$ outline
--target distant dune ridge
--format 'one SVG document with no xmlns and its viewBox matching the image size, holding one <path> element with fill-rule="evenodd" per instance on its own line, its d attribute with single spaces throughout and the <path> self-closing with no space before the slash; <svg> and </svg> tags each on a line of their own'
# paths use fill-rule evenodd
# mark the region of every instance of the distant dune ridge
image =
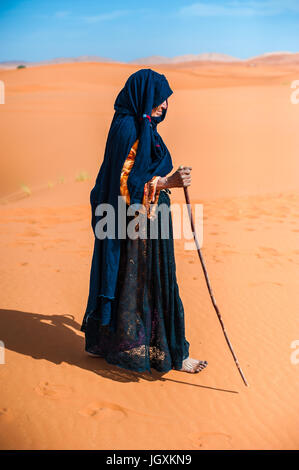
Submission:
<svg viewBox="0 0 299 470">
<path fill-rule="evenodd" d="M 6 61 L 0 62 L 0 67 L 5 68 L 14 68 L 19 65 L 34 66 L 46 65 L 57 64 L 83 62 L 107 62 L 112 63 L 110 62 L 118 63 L 118 61 L 108 58 L 97 56 L 82 55 L 84 56 L 64 58 L 66 57 L 50 59 L 52 60 L 36 61 L 37 62 L 31 61 L 16 60 Z"/>
<path fill-rule="evenodd" d="M 174 64 L 194 62 L 195 61 L 227 63 L 242 63 L 269 64 L 273 65 L 299 63 L 299 52 L 294 53 L 286 51 L 278 51 L 276 52 L 271 52 L 245 59 L 238 58 L 225 54 L 215 52 L 211 52 L 196 54 L 190 54 L 175 56 L 171 58 L 157 55 L 134 59 L 129 61 L 117 61 L 113 59 L 99 56 L 93 56 L 85 55 L 77 57 L 64 57 L 41 61 L 28 61 L 18 60 L 4 61 L 0 62 L 0 68 L 14 68 L 19 65 L 34 66 L 55 64 L 64 63 L 87 62 L 98 62 L 121 63 L 146 65 L 163 64 Z"/>
<path fill-rule="evenodd" d="M 241 59 L 236 58 L 232 56 L 225 54 L 221 54 L 212 52 L 212 53 L 189 54 L 178 56 L 171 58 L 160 56 L 152 56 L 138 59 L 130 61 L 127 63 L 144 64 L 148 64 L 169 63 L 175 63 L 204 60 L 205 61 L 230 62 L 240 61 Z"/>
<path fill-rule="evenodd" d="M 267 53 L 248 59 L 249 62 L 251 62 L 275 65 L 278 64 L 299 64 L 299 53 L 283 52 L 274 52 L 270 53 Z"/>
</svg>

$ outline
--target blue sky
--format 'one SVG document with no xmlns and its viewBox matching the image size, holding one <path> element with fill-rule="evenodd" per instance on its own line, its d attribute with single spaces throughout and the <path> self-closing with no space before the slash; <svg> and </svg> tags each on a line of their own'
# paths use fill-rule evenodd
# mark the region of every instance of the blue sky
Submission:
<svg viewBox="0 0 299 470">
<path fill-rule="evenodd" d="M 0 61 L 9 60 L 45 60 L 58 57 L 73 57 L 83 55 L 96 55 L 122 61 L 126 61 L 151 55 L 173 56 L 193 53 L 212 52 L 224 53 L 241 58 L 245 58 L 273 51 L 299 52 L 299 0 L 238 0 L 224 1 L 152 0 L 148 1 L 136 0 L 53 0 L 49 1 L 35 0 L 20 0 L 12 1 L 0 0 Z"/>
</svg>

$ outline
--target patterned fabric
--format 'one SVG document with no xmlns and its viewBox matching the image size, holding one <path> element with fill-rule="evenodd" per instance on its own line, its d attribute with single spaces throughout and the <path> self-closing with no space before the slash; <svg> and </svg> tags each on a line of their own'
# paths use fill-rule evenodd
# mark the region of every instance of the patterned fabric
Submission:
<svg viewBox="0 0 299 470">
<path fill-rule="evenodd" d="M 85 332 L 85 350 L 105 359 L 109 363 L 132 371 L 141 372 L 147 371 L 151 373 L 151 368 L 164 373 L 174 368 L 182 368 L 182 361 L 189 356 L 189 343 L 185 336 L 185 324 L 184 309 L 180 296 L 176 276 L 176 268 L 174 250 L 172 218 L 170 208 L 170 189 L 156 190 L 156 181 L 160 177 L 154 177 L 149 183 L 145 184 L 143 202 L 147 209 L 147 233 L 151 234 L 151 224 L 156 223 L 158 227 L 158 238 L 141 238 L 133 239 L 127 238 L 121 240 L 120 261 L 115 299 L 103 299 L 108 302 L 111 310 L 111 324 L 107 325 L 99 324 L 106 306 L 101 297 L 97 297 L 97 306 L 91 314 L 85 315 L 80 330 Z M 126 184 L 130 171 L 133 166 L 138 144 L 138 138 L 131 149 L 123 166 L 121 174 L 120 192 L 129 205 L 130 201 L 128 189 Z M 169 238 L 162 237 L 162 213 L 157 209 L 154 218 L 148 211 L 151 201 L 157 202 L 156 210 L 161 204 L 167 208 L 166 224 L 168 228 Z M 130 223 L 135 217 L 126 215 L 126 225 Z"/>
<path fill-rule="evenodd" d="M 160 177 L 155 175 L 150 181 L 145 184 L 144 188 L 144 192 L 142 204 L 145 206 L 148 218 L 155 218 L 157 203 L 159 198 L 159 194 L 160 190 L 156 190 L 157 183 Z M 127 181 L 131 170 L 134 164 L 135 158 L 137 151 L 139 140 L 138 138 L 131 148 L 129 153 L 125 161 L 121 172 L 120 183 L 120 191 L 121 195 L 125 198 L 127 204 L 130 205 L 130 196 L 129 191 L 127 185 Z M 154 205 L 151 207 L 151 203 Z"/>
<path fill-rule="evenodd" d="M 112 317 L 113 331 L 106 325 L 99 325 L 102 305 L 98 297 L 98 307 L 94 313 L 84 318 L 81 330 L 85 332 L 85 350 L 104 358 L 108 363 L 137 372 L 147 371 L 151 373 L 151 368 L 164 373 L 174 368 L 181 368 L 183 360 L 189 356 L 189 343 L 185 336 L 185 328 L 184 309 L 180 296 L 176 276 L 176 268 L 174 254 L 172 219 L 170 210 L 168 220 L 169 238 L 162 238 L 161 233 L 161 212 L 157 210 L 158 238 L 134 239 L 121 239 L 121 252 L 116 297 L 112 302 Z M 170 207 L 170 198 L 167 191 L 161 189 L 157 206 L 163 204 Z M 148 233 L 150 233 L 150 225 L 155 222 L 147 217 Z M 127 216 L 127 224 L 135 217 Z"/>
</svg>

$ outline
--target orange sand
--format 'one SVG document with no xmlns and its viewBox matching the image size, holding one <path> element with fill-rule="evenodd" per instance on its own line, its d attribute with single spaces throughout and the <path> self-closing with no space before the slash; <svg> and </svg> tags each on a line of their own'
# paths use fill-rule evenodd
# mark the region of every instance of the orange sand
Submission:
<svg viewBox="0 0 299 470">
<path fill-rule="evenodd" d="M 101 162 L 116 95 L 128 76 L 141 66 L 122 64 L 79 63 L 0 71 L 0 78 L 6 85 L 6 104 L 0 106 L 1 196 L 0 218 L 2 253 L 0 338 L 5 344 L 5 364 L 0 365 L 1 388 L 0 403 L 0 448 L 8 449 L 299 449 L 299 364 L 291 364 L 291 343 L 299 338 L 298 311 L 299 248 L 298 244 L 299 200 L 298 180 L 299 106 L 290 103 L 291 82 L 299 77 L 299 67 L 287 65 L 249 67 L 241 64 L 189 64 L 151 67 L 167 76 L 174 93 L 170 98 L 167 119 L 158 127 L 173 157 L 175 168 L 180 164 L 193 166 L 192 202 L 204 203 L 204 241 L 202 250 L 214 294 L 232 343 L 250 387 L 244 386 L 228 349 L 209 296 L 197 253 L 184 251 L 182 239 L 175 242 L 178 280 L 186 317 L 186 336 L 191 345 L 191 355 L 210 362 L 206 371 L 195 375 L 174 371 L 164 374 L 137 374 L 109 365 L 103 360 L 84 356 L 84 334 L 79 331 L 87 299 L 93 240 L 90 224 L 89 194 Z M 172 192 L 172 202 L 183 201 L 183 191 L 175 188 Z M 92 179 L 77 182 L 75 177 L 84 170 Z M 19 189 L 22 183 L 32 190 L 29 196 Z"/>
</svg>

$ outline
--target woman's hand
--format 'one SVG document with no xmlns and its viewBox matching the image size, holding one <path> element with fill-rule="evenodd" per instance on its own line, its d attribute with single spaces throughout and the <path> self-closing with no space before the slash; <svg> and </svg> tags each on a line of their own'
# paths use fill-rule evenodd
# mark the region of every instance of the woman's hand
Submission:
<svg viewBox="0 0 299 470">
<path fill-rule="evenodd" d="M 190 186 L 191 184 L 191 173 L 192 167 L 184 166 L 186 167 L 179 167 L 177 171 L 176 171 L 171 175 L 167 177 L 160 177 L 160 178 L 157 184 L 157 189 L 161 189 L 177 187 L 183 187 Z"/>
</svg>

